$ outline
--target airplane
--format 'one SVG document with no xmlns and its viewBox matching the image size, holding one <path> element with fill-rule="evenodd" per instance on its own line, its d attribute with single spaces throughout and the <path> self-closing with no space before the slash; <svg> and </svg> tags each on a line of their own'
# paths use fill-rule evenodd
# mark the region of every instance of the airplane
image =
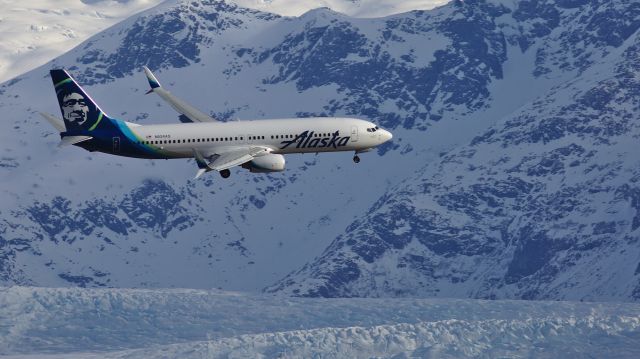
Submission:
<svg viewBox="0 0 640 359">
<path fill-rule="evenodd" d="M 75 145 L 91 152 L 97 151 L 120 156 L 148 159 L 167 159 L 184 158 L 195 159 L 198 167 L 195 179 L 207 172 L 216 171 L 224 178 L 229 178 L 231 168 L 239 166 L 253 173 L 279 172 L 285 170 L 285 154 L 354 151 L 354 163 L 360 163 L 359 154 L 368 151 L 392 139 L 392 134 L 371 122 L 353 118 L 324 117 L 252 120 L 246 121 L 221 122 L 195 108 L 164 89 L 149 68 L 143 67 L 150 87 L 148 92 L 157 94 L 180 114 L 179 118 L 182 123 L 170 124 L 141 125 L 113 118 L 103 111 L 65 69 L 52 69 L 50 73 L 61 111 L 63 119 L 44 113 L 40 114 L 60 132 L 61 141 L 59 146 Z"/>
</svg>

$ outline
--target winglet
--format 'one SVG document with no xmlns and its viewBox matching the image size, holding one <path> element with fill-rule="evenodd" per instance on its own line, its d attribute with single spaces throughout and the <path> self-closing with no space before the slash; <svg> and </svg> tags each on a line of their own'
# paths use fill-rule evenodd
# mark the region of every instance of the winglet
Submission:
<svg viewBox="0 0 640 359">
<path fill-rule="evenodd" d="M 147 78 L 150 86 L 152 88 L 145 94 L 148 94 L 154 91 L 154 89 L 161 87 L 161 86 L 159 82 L 152 72 L 145 66 L 143 66 L 144 71 Z"/>
<path fill-rule="evenodd" d="M 195 177 L 194 178 L 194 179 L 198 179 L 200 177 L 205 173 L 208 171 L 204 168 L 200 168 L 197 172 Z"/>
<path fill-rule="evenodd" d="M 194 157 L 199 168 L 194 179 L 198 179 L 200 177 L 205 173 L 211 171 L 211 169 L 207 163 L 203 155 L 198 151 L 195 148 L 193 149 Z"/>
</svg>

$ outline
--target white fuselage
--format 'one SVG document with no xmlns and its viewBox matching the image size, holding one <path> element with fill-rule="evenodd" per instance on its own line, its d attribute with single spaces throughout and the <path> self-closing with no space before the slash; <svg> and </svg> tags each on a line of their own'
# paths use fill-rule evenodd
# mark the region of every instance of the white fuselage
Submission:
<svg viewBox="0 0 640 359">
<path fill-rule="evenodd" d="M 247 121 L 190 123 L 141 126 L 127 123 L 127 126 L 139 140 L 168 158 L 192 158 L 195 150 L 206 152 L 220 152 L 237 147 L 256 146 L 267 147 L 275 154 L 343 151 L 362 152 L 375 147 L 389 140 L 392 136 L 388 131 L 380 129 L 370 122 L 358 119 L 318 117 L 316 118 L 259 120 Z"/>
</svg>

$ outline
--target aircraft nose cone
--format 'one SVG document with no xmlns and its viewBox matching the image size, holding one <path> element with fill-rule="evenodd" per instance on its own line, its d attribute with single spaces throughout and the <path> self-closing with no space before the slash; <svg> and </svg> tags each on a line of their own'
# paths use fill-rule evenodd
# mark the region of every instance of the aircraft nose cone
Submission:
<svg viewBox="0 0 640 359">
<path fill-rule="evenodd" d="M 380 130 L 382 131 L 381 135 L 383 142 L 386 142 L 392 139 L 393 136 L 389 131 L 385 130 Z"/>
</svg>

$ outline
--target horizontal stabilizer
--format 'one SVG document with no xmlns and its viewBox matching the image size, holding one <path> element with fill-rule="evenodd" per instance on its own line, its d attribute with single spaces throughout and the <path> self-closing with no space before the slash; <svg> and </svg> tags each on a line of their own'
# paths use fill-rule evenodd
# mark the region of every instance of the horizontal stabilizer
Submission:
<svg viewBox="0 0 640 359">
<path fill-rule="evenodd" d="M 60 132 L 65 132 L 66 130 L 63 120 L 59 119 L 52 115 L 45 113 L 40 112 L 40 115 L 45 119 L 55 128 Z"/>
<path fill-rule="evenodd" d="M 62 138 L 62 139 L 58 146 L 58 147 L 62 147 L 76 144 L 93 138 L 94 137 L 88 136 L 66 136 Z"/>
</svg>

